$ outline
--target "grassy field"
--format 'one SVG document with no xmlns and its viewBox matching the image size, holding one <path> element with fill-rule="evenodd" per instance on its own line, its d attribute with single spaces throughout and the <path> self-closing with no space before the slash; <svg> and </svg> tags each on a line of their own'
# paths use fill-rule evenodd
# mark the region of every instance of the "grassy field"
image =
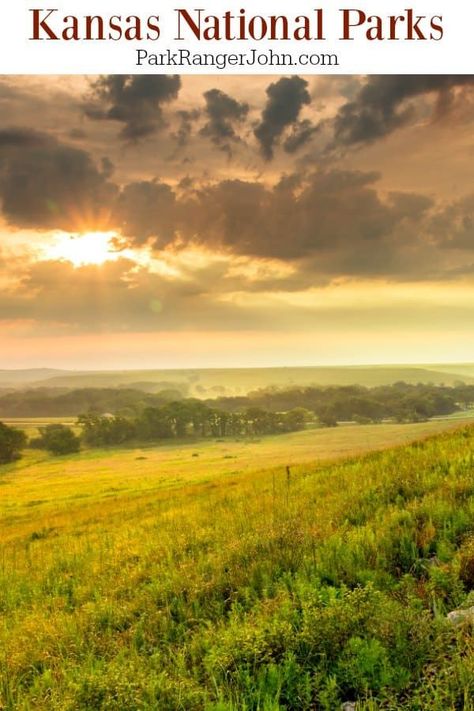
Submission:
<svg viewBox="0 0 474 711">
<path fill-rule="evenodd" d="M 474 642 L 468 625 L 454 627 L 445 620 L 447 611 L 474 603 L 474 427 L 461 422 L 436 421 L 414 425 L 347 426 L 247 441 L 204 442 L 132 450 L 92 451 L 57 459 L 32 451 L 20 462 L 0 468 L 1 555 L 0 560 L 0 626 L 0 709 L 153 711 L 336 710 L 346 701 L 357 701 L 357 709 L 474 710 Z"/>
<path fill-rule="evenodd" d="M 121 506 L 127 498 L 135 499 L 145 495 L 169 497 L 194 484 L 216 486 L 231 480 L 235 483 L 243 473 L 290 465 L 328 461 L 409 442 L 460 425 L 445 419 L 413 424 L 344 425 L 333 428 L 314 429 L 259 439 L 185 442 L 179 445 L 175 443 L 131 449 L 90 449 L 69 457 L 52 457 L 40 450 L 29 450 L 20 462 L 0 469 L 0 511 L 3 539 L 25 535 L 25 529 L 17 527 L 21 520 L 30 533 L 39 527 L 49 528 L 54 520 L 69 516 L 73 510 L 88 517 L 92 507 L 118 501 Z M 33 419 L 26 421 L 12 420 L 8 422 L 26 430 L 30 436 L 36 436 L 38 427 L 46 421 Z"/>
</svg>

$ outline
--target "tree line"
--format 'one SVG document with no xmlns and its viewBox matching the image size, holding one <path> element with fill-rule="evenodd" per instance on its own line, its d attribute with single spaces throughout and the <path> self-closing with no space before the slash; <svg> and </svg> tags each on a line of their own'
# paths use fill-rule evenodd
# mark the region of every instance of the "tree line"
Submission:
<svg viewBox="0 0 474 711">
<path fill-rule="evenodd" d="M 251 407 L 258 407 L 273 412 L 285 412 L 296 407 L 303 407 L 315 413 L 318 418 L 340 421 L 364 418 L 374 421 L 383 419 L 410 420 L 449 414 L 462 407 L 468 407 L 474 403 L 474 385 L 460 383 L 452 387 L 429 384 L 412 385 L 401 382 L 388 386 L 366 387 L 358 385 L 338 386 L 271 387 L 254 391 L 245 396 L 222 397 L 202 400 L 208 407 L 233 413 L 242 412 Z M 135 417 L 148 408 L 157 408 L 170 403 L 187 400 L 179 390 L 171 387 L 154 394 L 131 388 L 88 388 L 75 389 L 57 388 L 34 388 L 9 392 L 0 396 L 0 417 L 76 417 L 82 413 L 119 414 L 125 417 Z"/>
<path fill-rule="evenodd" d="M 92 413 L 81 415 L 77 421 L 82 428 L 82 437 L 84 442 L 91 446 L 113 445 L 122 444 L 134 440 L 148 442 L 173 439 L 200 438 L 248 437 L 297 431 L 303 429 L 308 418 L 312 415 L 302 408 L 293 408 L 286 412 L 270 412 L 258 407 L 251 407 L 241 412 L 232 413 L 211 407 L 196 398 L 166 404 L 161 407 L 147 407 L 137 416 L 132 418 L 119 415 L 99 415 Z"/>
<path fill-rule="evenodd" d="M 0 463 L 12 462 L 19 458 L 23 449 L 28 445 L 32 448 L 46 450 L 55 455 L 63 455 L 78 452 L 82 444 L 93 447 L 120 445 L 135 442 L 158 442 L 172 439 L 242 437 L 290 432 L 303 429 L 310 413 L 302 408 L 296 408 L 284 413 L 272 413 L 257 407 L 252 407 L 241 413 L 230 413 L 209 407 L 201 401 L 190 399 L 166 404 L 160 407 L 147 407 L 136 417 L 127 417 L 120 415 L 88 413 L 79 416 L 77 424 L 81 429 L 81 435 L 76 434 L 71 427 L 61 424 L 51 424 L 39 428 L 39 436 L 28 440 L 24 432 L 0 422 Z"/>
<path fill-rule="evenodd" d="M 66 417 L 77 416 L 83 412 L 94 411 L 100 413 L 110 412 L 114 413 L 133 414 L 149 406 L 158 407 L 168 402 L 182 399 L 183 395 L 179 390 L 172 388 L 164 389 L 156 394 L 146 392 L 140 389 L 128 388 L 98 388 L 90 387 L 69 389 L 65 388 L 51 388 L 42 387 L 11 391 L 0 395 L 0 417 L 10 418 L 17 417 Z"/>
<path fill-rule="evenodd" d="M 384 420 L 395 420 L 401 422 L 410 422 L 424 420 L 437 416 L 444 416 L 474 406 L 474 386 L 461 383 L 451 387 L 428 384 L 409 384 L 400 382 L 392 385 L 378 386 L 370 388 L 357 385 L 348 386 L 268 388 L 255 391 L 246 397 L 221 397 L 213 401 L 216 407 L 232 412 L 246 406 L 250 401 L 255 406 L 264 408 L 272 412 L 284 411 L 297 406 L 311 411 L 324 424 L 332 424 L 342 421 L 377 422 Z"/>
<path fill-rule="evenodd" d="M 198 438 L 252 437 L 301 430 L 310 422 L 324 426 L 336 426 L 340 421 L 373 422 L 387 421 L 414 422 L 450 414 L 457 410 L 474 406 L 474 385 L 461 384 L 451 387 L 422 384 L 415 385 L 397 383 L 393 385 L 370 388 L 359 386 L 271 388 L 256 391 L 244 397 L 226 397 L 205 401 L 191 398 L 167 401 L 167 396 L 144 396 L 142 392 L 132 407 L 129 396 L 136 391 L 107 389 L 107 404 L 112 404 L 112 393 L 119 393 L 115 405 L 121 405 L 116 412 L 105 413 L 92 406 L 78 417 L 77 424 L 81 431 L 80 437 L 69 427 L 55 423 L 39 428 L 40 436 L 30 440 L 29 445 L 60 455 L 79 451 L 82 442 L 87 446 L 104 446 L 121 445 L 134 442 L 156 442 L 173 439 Z M 14 461 L 27 444 L 26 434 L 0 422 L 0 463 Z M 95 389 L 88 388 L 85 392 L 90 395 Z M 99 393 L 104 397 L 104 390 L 99 389 Z"/>
</svg>

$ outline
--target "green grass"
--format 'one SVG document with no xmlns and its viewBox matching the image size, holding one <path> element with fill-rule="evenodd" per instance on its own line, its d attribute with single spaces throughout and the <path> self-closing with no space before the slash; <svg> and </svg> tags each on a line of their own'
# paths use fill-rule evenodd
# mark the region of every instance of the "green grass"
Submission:
<svg viewBox="0 0 474 711">
<path fill-rule="evenodd" d="M 474 710 L 474 641 L 468 627 L 452 628 L 444 617 L 449 610 L 474 603 L 471 591 L 474 586 L 474 427 L 451 423 L 452 431 L 434 435 L 448 423 L 432 422 L 418 425 L 362 426 L 310 431 L 253 442 L 212 442 L 136 450 L 91 451 L 55 460 L 39 453 L 29 453 L 25 460 L 0 469 L 2 548 L 0 558 L 0 651 L 4 649 L 0 709 L 150 711 L 154 709 L 220 711 L 337 710 L 345 700 L 357 700 L 359 709 Z M 365 455 L 363 450 L 404 442 L 418 437 L 415 443 Z"/>
<path fill-rule="evenodd" d="M 354 455 L 412 441 L 460 425 L 447 419 L 414 424 L 344 425 L 334 428 L 306 430 L 289 434 L 250 439 L 185 442 L 178 444 L 174 442 L 142 448 L 102 449 L 86 449 L 79 454 L 66 457 L 53 457 L 39 450 L 28 450 L 22 460 L 8 467 L 0 467 L 0 514 L 2 518 L 3 539 L 17 535 L 17 524 L 21 520 L 32 530 L 39 525 L 50 526 L 51 520 L 69 516 L 72 509 L 80 511 L 98 503 L 123 497 L 136 498 L 144 494 L 155 495 L 174 493 L 187 486 L 215 480 L 219 483 L 239 479 L 242 474 L 271 467 L 320 462 Z M 38 427 L 47 421 L 31 419 L 24 428 L 30 436 L 36 436 Z"/>
</svg>

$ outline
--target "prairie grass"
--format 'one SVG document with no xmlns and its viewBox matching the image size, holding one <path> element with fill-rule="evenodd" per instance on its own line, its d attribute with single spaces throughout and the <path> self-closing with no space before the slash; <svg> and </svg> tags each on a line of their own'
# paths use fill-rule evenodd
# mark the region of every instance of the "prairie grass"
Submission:
<svg viewBox="0 0 474 711">
<path fill-rule="evenodd" d="M 346 428 L 357 433 L 351 456 L 334 446 L 332 454 L 346 459 L 315 462 L 319 432 L 308 432 L 251 443 L 212 443 L 145 450 L 97 451 L 54 460 L 38 453 L 0 471 L 2 547 L 0 557 L 1 709 L 150 711 L 154 709 L 218 711 L 337 710 L 345 700 L 357 701 L 357 709 L 474 710 L 474 640 L 468 624 L 454 627 L 445 620 L 448 610 L 474 604 L 474 426 L 460 426 L 455 430 L 392 449 L 363 454 L 357 452 L 383 441 L 361 443 L 360 438 L 382 438 L 383 428 Z M 303 453 L 305 437 L 312 438 L 312 463 Z M 411 436 L 430 434 L 420 426 Z M 286 441 L 286 461 L 278 443 Z M 326 458 L 332 455 L 326 440 Z"/>
</svg>

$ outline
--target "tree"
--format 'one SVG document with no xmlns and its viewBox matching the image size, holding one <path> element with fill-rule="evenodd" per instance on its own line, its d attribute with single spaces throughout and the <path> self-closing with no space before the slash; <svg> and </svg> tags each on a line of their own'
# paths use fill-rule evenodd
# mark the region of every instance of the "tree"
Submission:
<svg viewBox="0 0 474 711">
<path fill-rule="evenodd" d="M 137 428 L 136 423 L 129 419 L 119 415 L 98 415 L 89 413 L 79 416 L 77 424 L 82 427 L 82 437 L 85 443 L 94 446 L 101 446 L 118 445 L 123 444 L 133 439 L 137 433 Z"/>
<path fill-rule="evenodd" d="M 26 446 L 27 438 L 24 432 L 15 428 L 10 427 L 2 422 L 0 422 L 0 464 L 9 463 L 20 458 L 22 449 Z"/>
<path fill-rule="evenodd" d="M 337 416 L 332 408 L 328 407 L 318 413 L 318 419 L 320 424 L 325 427 L 336 427 L 338 423 Z"/>
<path fill-rule="evenodd" d="M 40 428 L 40 437 L 32 443 L 39 448 L 45 449 L 56 456 L 75 453 L 79 451 L 80 447 L 80 438 L 75 434 L 71 428 L 60 424 L 53 424 Z"/>
<path fill-rule="evenodd" d="M 148 407 L 140 415 L 136 422 L 137 437 L 146 441 L 156 441 L 162 439 L 168 439 L 173 437 L 173 430 L 171 421 L 167 414 L 163 410 L 163 408 Z"/>
<path fill-rule="evenodd" d="M 283 432 L 291 432 L 304 429 L 306 422 L 312 418 L 312 413 L 307 409 L 300 407 L 295 407 L 282 415 L 281 428 Z"/>
</svg>

